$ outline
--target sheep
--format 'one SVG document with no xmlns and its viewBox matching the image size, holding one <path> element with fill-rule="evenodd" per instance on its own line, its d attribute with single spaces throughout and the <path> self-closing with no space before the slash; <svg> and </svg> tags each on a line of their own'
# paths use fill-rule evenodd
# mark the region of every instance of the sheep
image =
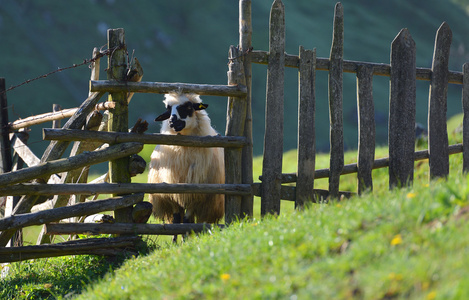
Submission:
<svg viewBox="0 0 469 300">
<path fill-rule="evenodd" d="M 220 184 L 225 182 L 223 148 L 210 148 L 188 147 L 169 145 L 157 145 L 152 153 L 149 168 L 148 183 L 205 183 Z M 224 215 L 224 195 L 218 194 L 150 194 L 149 199 L 153 206 L 153 215 L 163 221 L 175 223 L 191 223 L 198 222 L 217 223 Z M 213 127 L 206 111 L 208 105 L 203 103 L 198 95 L 192 94 L 171 93 L 165 95 L 166 111 L 154 120 L 163 122 L 160 133 L 174 135 L 178 134 L 196 136 L 219 135 Z"/>
</svg>

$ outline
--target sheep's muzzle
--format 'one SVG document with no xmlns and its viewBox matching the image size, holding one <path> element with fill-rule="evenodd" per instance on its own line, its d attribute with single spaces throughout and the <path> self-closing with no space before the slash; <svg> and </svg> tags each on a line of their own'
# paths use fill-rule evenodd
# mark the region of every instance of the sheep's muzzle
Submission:
<svg viewBox="0 0 469 300">
<path fill-rule="evenodd" d="M 186 122 L 180 119 L 178 119 L 176 115 L 172 115 L 169 122 L 171 128 L 172 128 L 177 132 L 178 132 L 184 129 L 186 124 Z"/>
</svg>

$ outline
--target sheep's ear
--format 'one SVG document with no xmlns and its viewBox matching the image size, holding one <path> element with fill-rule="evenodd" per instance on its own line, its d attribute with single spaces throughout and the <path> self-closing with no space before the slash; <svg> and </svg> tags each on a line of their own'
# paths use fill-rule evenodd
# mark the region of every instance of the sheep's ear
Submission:
<svg viewBox="0 0 469 300">
<path fill-rule="evenodd" d="M 156 121 L 162 121 L 166 120 L 170 118 L 171 112 L 168 110 L 166 111 L 162 114 L 158 116 L 155 120 Z"/>
<path fill-rule="evenodd" d="M 202 110 L 207 108 L 208 106 L 208 104 L 200 103 L 193 103 L 193 106 L 194 110 Z"/>
</svg>

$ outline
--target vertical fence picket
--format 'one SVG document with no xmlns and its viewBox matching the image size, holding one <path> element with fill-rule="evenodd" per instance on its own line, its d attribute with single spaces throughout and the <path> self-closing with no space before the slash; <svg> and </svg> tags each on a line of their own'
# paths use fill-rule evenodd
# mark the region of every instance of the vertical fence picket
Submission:
<svg viewBox="0 0 469 300">
<path fill-rule="evenodd" d="M 462 96 L 463 118 L 463 171 L 468 173 L 469 169 L 469 63 L 465 63 L 463 66 L 463 81 Z"/>
<path fill-rule="evenodd" d="M 315 126 L 314 122 L 315 118 L 315 79 L 316 57 L 316 50 L 306 50 L 300 45 L 299 52 L 299 91 L 298 122 L 298 164 L 295 203 L 295 207 L 300 208 L 304 206 L 305 201 L 309 200 L 315 202 L 313 191 L 314 185 L 315 155 Z"/>
<path fill-rule="evenodd" d="M 247 94 L 245 99 L 246 105 L 246 113 L 244 135 L 250 143 L 244 147 L 242 151 L 242 183 L 253 184 L 253 160 L 252 115 L 252 100 L 251 96 L 252 86 L 252 74 L 251 57 L 248 53 L 251 51 L 252 43 L 252 28 L 251 5 L 251 0 L 239 0 L 239 46 L 241 51 L 245 78 L 245 84 L 247 88 Z M 242 196 L 241 209 L 242 215 L 249 216 L 253 216 L 253 196 Z"/>
<path fill-rule="evenodd" d="M 444 22 L 437 31 L 435 42 L 432 66 L 432 74 L 429 93 L 428 118 L 428 135 L 429 153 L 430 179 L 441 177 L 447 177 L 449 173 L 449 164 L 448 141 L 446 118 L 447 110 L 447 95 L 449 72 L 448 68 L 450 49 L 452 37 L 452 33 L 448 24 Z"/>
<path fill-rule="evenodd" d="M 229 97 L 227 107 L 227 122 L 225 136 L 242 136 L 244 131 L 246 112 L 246 103 L 245 98 L 233 97 Z M 238 184 L 242 182 L 242 148 L 227 148 L 224 150 L 225 160 L 225 182 L 228 184 Z M 231 45 L 229 53 L 229 59 L 228 84 L 233 85 L 237 84 L 244 85 L 245 83 L 244 67 L 240 58 L 240 50 Z M 241 216 L 241 209 L 242 197 L 235 195 L 225 195 L 225 223 L 228 224 L 234 221 Z"/>
<path fill-rule="evenodd" d="M 416 47 L 408 29 L 402 29 L 393 41 L 391 47 L 391 64 L 389 110 L 389 131 L 388 135 L 389 153 L 389 187 L 392 188 L 397 186 L 412 185 L 413 179 L 415 139 L 416 88 Z"/>
<path fill-rule="evenodd" d="M 372 84 L 373 78 L 373 67 L 369 65 L 362 65 L 358 67 L 357 74 L 357 103 L 359 131 L 358 156 L 358 170 L 357 174 L 358 186 L 358 193 L 360 194 L 365 191 L 373 189 L 372 176 L 372 171 L 375 154 L 375 124 L 374 113 L 373 88 Z"/>
<path fill-rule="evenodd" d="M 11 146 L 9 134 L 9 128 L 8 113 L 7 106 L 8 108 L 6 90 L 5 78 L 0 78 L 0 124 L 1 128 L 0 151 L 0 162 L 1 164 L 0 169 L 0 173 L 5 173 L 11 171 L 12 167 L 12 161 Z"/>
<path fill-rule="evenodd" d="M 13 163 L 12 158 L 11 143 L 9 133 L 8 107 L 6 91 L 6 87 L 5 78 L 0 78 L 0 128 L 1 132 L 0 143 L 0 173 L 6 173 L 12 171 Z M 0 200 L 1 205 L 5 205 L 5 216 L 9 216 L 18 202 L 18 198 L 8 197 L 3 197 Z M 20 230 L 13 234 L 10 243 L 9 241 L 10 246 L 22 244 L 22 240 L 17 240 L 19 238 L 21 239 L 21 230 Z"/>
<path fill-rule="evenodd" d="M 343 8 L 341 3 L 337 3 L 335 7 L 333 30 L 333 37 L 330 55 L 329 80 L 329 103 L 330 125 L 330 163 L 329 186 L 330 198 L 337 198 L 339 194 L 339 187 L 340 177 L 344 164 L 343 120 L 343 51 L 344 29 L 344 21 Z"/>
<path fill-rule="evenodd" d="M 285 17 L 284 6 L 281 0 L 275 0 L 272 5 L 270 19 L 270 39 L 267 78 L 266 105 L 264 147 L 263 170 L 263 179 L 261 191 L 261 216 L 268 213 L 275 214 L 280 214 L 281 182 L 283 148 L 283 125 L 284 79 L 285 57 Z"/>
</svg>

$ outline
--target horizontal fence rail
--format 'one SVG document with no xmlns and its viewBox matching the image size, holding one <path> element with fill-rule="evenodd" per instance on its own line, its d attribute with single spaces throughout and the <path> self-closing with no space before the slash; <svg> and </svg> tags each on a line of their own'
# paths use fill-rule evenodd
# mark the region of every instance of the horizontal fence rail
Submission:
<svg viewBox="0 0 469 300">
<path fill-rule="evenodd" d="M 34 246 L 12 247 L 0 247 L 0 263 L 21 261 L 31 259 L 72 255 L 82 255 L 86 254 L 91 255 L 115 255 L 122 254 L 123 250 L 135 255 L 139 253 L 136 249 L 136 244 L 141 243 L 141 238 L 138 236 L 132 236 L 130 237 L 106 238 L 95 238 L 74 240 L 61 243 Z"/>
<path fill-rule="evenodd" d="M 59 129 L 43 129 L 43 140 L 49 140 L 72 141 L 88 141 L 108 143 L 114 143 L 137 142 L 145 144 L 174 145 L 192 147 L 224 147 L 228 148 L 232 147 L 237 148 L 241 148 L 247 144 L 247 140 L 245 137 L 237 136 L 195 136 L 173 135 L 155 133 L 151 134 L 146 134 L 122 132 L 112 132 L 90 131 L 77 130 Z"/>
<path fill-rule="evenodd" d="M 81 234 L 89 235 L 108 234 L 134 234 L 157 235 L 173 235 L 184 234 L 193 232 L 198 233 L 213 229 L 215 227 L 224 228 L 224 225 L 214 225 L 202 223 L 188 224 L 149 224 L 127 223 L 112 223 L 114 224 L 106 223 L 50 223 L 45 225 L 45 234 L 52 235 L 58 235 Z"/>
<path fill-rule="evenodd" d="M 14 131 L 23 128 L 48 122 L 53 121 L 59 120 L 71 117 L 77 112 L 79 108 L 72 108 L 68 109 L 65 109 L 33 116 L 22 119 L 17 120 L 10 123 L 9 126 L 10 131 Z M 95 108 L 97 110 L 105 110 L 116 107 L 113 102 L 103 102 L 96 105 Z"/>
<path fill-rule="evenodd" d="M 391 70 L 391 64 L 366 62 L 349 60 L 343 60 L 343 72 L 348 73 L 357 73 L 359 66 L 366 65 L 373 67 L 373 75 L 386 76 L 390 76 Z M 250 53 L 252 62 L 255 63 L 268 65 L 269 52 L 267 51 L 255 50 Z M 432 72 L 431 68 L 416 67 L 416 79 L 419 80 L 430 81 Z M 285 53 L 285 67 L 298 68 L 300 59 L 298 55 L 292 55 Z M 456 71 L 449 71 L 448 83 L 455 84 L 463 84 L 463 73 Z M 329 71 L 330 67 L 330 62 L 329 58 L 324 58 L 318 57 L 316 60 L 316 70 Z"/>
<path fill-rule="evenodd" d="M 251 184 L 196 184 L 180 183 L 176 184 L 160 183 L 98 183 L 54 184 L 46 184 L 25 183 L 15 185 L 0 187 L 0 196 L 8 195 L 12 196 L 17 195 L 42 195 L 85 194 L 89 195 L 98 194 L 111 194 L 117 191 L 124 194 L 129 193 L 195 193 L 214 194 L 237 195 L 251 195 Z"/>
<path fill-rule="evenodd" d="M 373 169 L 385 168 L 389 166 L 389 157 L 384 158 L 376 159 L 373 164 Z M 357 173 L 358 169 L 357 163 L 354 163 L 345 165 L 341 173 L 343 175 Z M 296 173 L 283 173 L 282 176 L 282 183 L 292 183 L 297 181 L 297 177 Z M 429 158 L 429 154 L 428 150 L 423 150 L 414 152 L 414 161 L 424 160 Z M 319 169 L 315 170 L 314 175 L 315 179 L 324 178 L 329 178 L 329 169 L 327 168 L 325 169 Z M 456 144 L 454 145 L 449 145 L 448 150 L 450 155 L 461 153 L 463 152 L 463 144 Z"/>
<path fill-rule="evenodd" d="M 178 83 L 147 82 L 121 82 L 105 80 L 90 80 L 90 91 L 115 92 L 153 93 L 163 94 L 172 92 L 189 93 L 194 93 L 200 95 L 236 97 L 246 96 L 247 92 L 246 86 L 240 85 L 218 85 L 200 84 Z"/>
</svg>

